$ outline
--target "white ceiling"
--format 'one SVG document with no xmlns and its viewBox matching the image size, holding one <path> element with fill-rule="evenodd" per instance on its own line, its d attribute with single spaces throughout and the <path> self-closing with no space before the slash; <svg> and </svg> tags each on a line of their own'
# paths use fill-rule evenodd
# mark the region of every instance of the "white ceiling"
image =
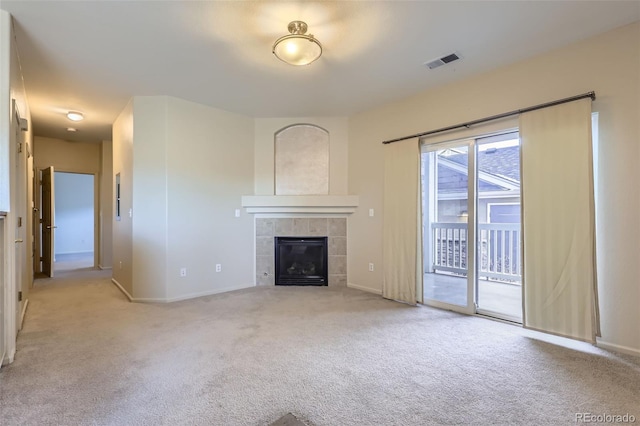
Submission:
<svg viewBox="0 0 640 426">
<path fill-rule="evenodd" d="M 111 125 L 130 97 L 137 95 L 170 95 L 238 113 L 257 117 L 348 115 L 437 86 L 496 68 L 635 21 L 640 20 L 640 1 L 497 1 L 428 1 L 321 1 L 317 2 L 233 1 L 0 1 L 0 7 L 14 16 L 18 49 L 36 135 L 72 140 L 92 141 L 111 140 Z M 306 20 L 310 31 L 324 46 L 323 56 L 308 67 L 293 67 L 279 61 L 270 53 L 273 41 L 286 33 L 290 20 Z M 423 63 L 455 51 L 463 60 L 429 71 Z M 74 135 L 64 130 L 72 123 L 63 116 L 69 110 L 83 111 L 86 117 Z"/>
</svg>

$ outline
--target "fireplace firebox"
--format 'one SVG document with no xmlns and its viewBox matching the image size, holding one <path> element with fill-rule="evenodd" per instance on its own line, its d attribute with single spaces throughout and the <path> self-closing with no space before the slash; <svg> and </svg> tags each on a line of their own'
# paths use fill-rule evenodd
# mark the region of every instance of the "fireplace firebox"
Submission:
<svg viewBox="0 0 640 426">
<path fill-rule="evenodd" d="M 327 237 L 275 237 L 275 285 L 307 285 L 328 286 L 327 247 Z"/>
</svg>

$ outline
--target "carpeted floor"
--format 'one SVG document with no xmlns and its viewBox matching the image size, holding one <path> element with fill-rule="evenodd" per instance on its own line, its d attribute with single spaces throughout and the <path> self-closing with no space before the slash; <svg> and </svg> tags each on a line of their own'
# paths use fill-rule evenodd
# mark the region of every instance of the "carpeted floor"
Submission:
<svg viewBox="0 0 640 426">
<path fill-rule="evenodd" d="M 87 425 L 268 425 L 290 413 L 309 426 L 337 425 L 522 424 L 575 424 L 576 413 L 634 415 L 640 422 L 640 359 L 613 354 L 582 343 L 552 344 L 563 341 L 502 323 L 424 307 L 409 307 L 352 289 L 293 287 L 256 288 L 164 305 L 130 304 L 109 280 L 109 271 L 62 272 L 56 278 L 36 281 L 14 363 L 0 370 L 0 423 L 4 425 Z"/>
</svg>

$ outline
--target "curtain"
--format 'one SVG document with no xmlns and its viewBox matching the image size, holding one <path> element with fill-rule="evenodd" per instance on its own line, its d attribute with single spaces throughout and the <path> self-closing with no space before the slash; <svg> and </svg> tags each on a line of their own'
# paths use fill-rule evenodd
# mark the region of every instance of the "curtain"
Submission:
<svg viewBox="0 0 640 426">
<path fill-rule="evenodd" d="M 594 342 L 597 328 L 596 304 L 595 221 L 591 126 L 591 99 L 585 99 L 521 114 L 520 127 L 522 158 L 522 203 L 524 242 L 523 246 L 524 268 L 523 278 L 524 294 L 524 327 L 582 340 Z"/>
<path fill-rule="evenodd" d="M 384 145 L 385 166 L 384 171 L 383 248 L 383 297 L 415 305 L 417 298 L 417 288 L 422 289 L 422 238 L 420 159 L 419 141 L 415 139 Z"/>
</svg>

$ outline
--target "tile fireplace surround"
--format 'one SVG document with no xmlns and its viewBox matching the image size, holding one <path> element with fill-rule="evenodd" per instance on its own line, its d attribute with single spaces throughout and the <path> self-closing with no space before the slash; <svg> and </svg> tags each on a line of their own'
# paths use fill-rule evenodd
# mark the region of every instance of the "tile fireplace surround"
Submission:
<svg viewBox="0 0 640 426">
<path fill-rule="evenodd" d="M 319 217 L 265 218 L 257 217 L 255 225 L 256 233 L 256 286 L 274 285 L 275 260 L 274 255 L 274 237 L 328 237 L 328 260 L 329 286 L 347 286 L 347 233 L 346 218 L 342 217 L 323 218 Z"/>
</svg>

